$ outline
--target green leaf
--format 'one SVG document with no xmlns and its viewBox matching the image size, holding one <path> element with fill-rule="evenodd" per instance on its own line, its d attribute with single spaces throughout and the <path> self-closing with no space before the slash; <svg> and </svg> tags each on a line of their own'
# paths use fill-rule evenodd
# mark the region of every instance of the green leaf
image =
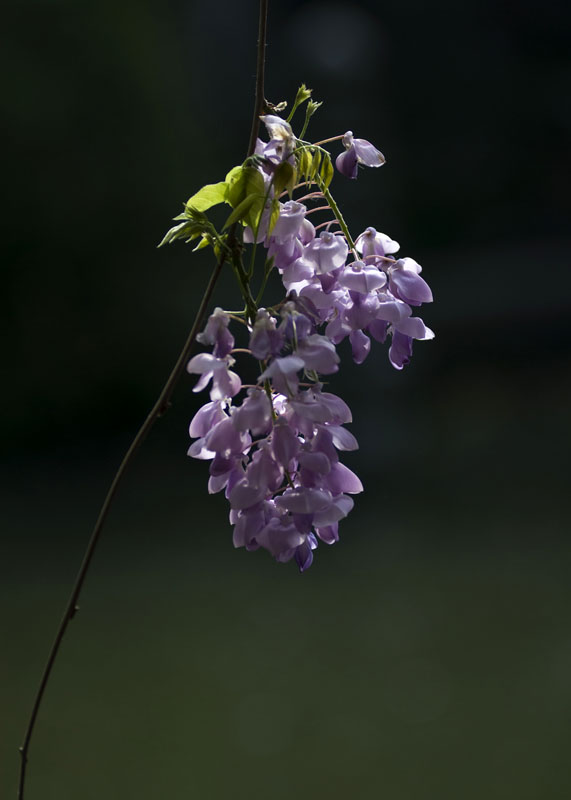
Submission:
<svg viewBox="0 0 571 800">
<path fill-rule="evenodd" d="M 299 88 L 296 95 L 291 111 L 287 119 L 288 122 L 290 122 L 294 115 L 298 107 L 308 100 L 311 96 L 312 90 L 307 88 L 303 83 Z"/>
<path fill-rule="evenodd" d="M 195 211 L 203 212 L 212 207 L 225 201 L 228 187 L 226 182 L 218 182 L 220 183 L 206 185 L 203 187 L 189 199 L 185 205 L 185 209 L 191 209 Z"/>
<path fill-rule="evenodd" d="M 200 227 L 206 228 L 210 226 L 211 224 L 207 216 L 204 212 L 198 210 L 191 206 L 187 206 L 185 210 L 185 217 L 195 224 Z"/>
<path fill-rule="evenodd" d="M 321 178 L 326 188 L 328 188 L 333 178 L 334 174 L 334 169 L 328 152 L 324 157 L 320 172 Z"/>
<path fill-rule="evenodd" d="M 209 240 L 204 234 L 201 240 L 197 246 L 193 248 L 192 252 L 195 252 L 204 248 L 210 245 L 211 244 Z"/>
<path fill-rule="evenodd" d="M 241 167 L 234 174 L 232 181 L 228 183 L 227 198 L 226 196 L 227 201 L 233 208 L 237 207 L 246 195 L 245 186 L 246 188 L 246 181 L 245 168 Z"/>
<path fill-rule="evenodd" d="M 306 113 L 308 119 L 316 112 L 323 103 L 322 102 L 322 101 L 317 102 L 315 101 L 310 101 L 307 106 Z"/>
<path fill-rule="evenodd" d="M 251 208 L 257 199 L 256 195 L 250 194 L 243 199 L 234 209 L 227 219 L 223 227 L 224 230 L 236 222 L 245 220 L 247 218 Z"/>
<path fill-rule="evenodd" d="M 187 242 L 199 236 L 201 232 L 199 226 L 192 222 L 187 220 L 169 229 L 163 239 L 159 244 L 158 247 L 160 247 L 167 243 L 171 244 L 177 239 L 186 239 Z"/>
<path fill-rule="evenodd" d="M 235 209 L 248 195 L 255 194 L 265 195 L 265 187 L 263 178 L 259 170 L 254 167 L 248 166 L 240 168 L 240 172 L 237 172 L 234 180 L 229 184 L 226 198 L 230 205 Z"/>
<path fill-rule="evenodd" d="M 310 98 L 313 90 L 307 88 L 304 83 L 298 89 L 294 103 L 296 106 L 304 102 Z"/>
<path fill-rule="evenodd" d="M 279 196 L 286 187 L 291 197 L 295 183 L 296 175 L 296 169 L 288 162 L 284 160 L 277 168 L 274 174 L 273 185 L 276 196 Z"/>
<path fill-rule="evenodd" d="M 312 156 L 312 162 L 310 171 L 309 176 L 310 181 L 314 179 L 319 171 L 322 155 L 320 150 L 314 150 Z"/>
<path fill-rule="evenodd" d="M 271 211 L 269 224 L 268 229 L 268 235 L 270 235 L 279 217 L 280 213 L 280 205 L 278 199 L 273 199 L 271 205 Z"/>
<path fill-rule="evenodd" d="M 248 167 L 244 169 L 245 177 L 245 190 L 247 195 L 254 194 L 260 195 L 264 198 L 266 191 L 265 184 L 262 175 L 258 169 L 254 167 Z"/>
<path fill-rule="evenodd" d="M 265 203 L 265 196 L 259 195 L 253 195 L 254 200 L 245 218 L 246 223 L 250 226 L 253 232 L 257 235 Z"/>
<path fill-rule="evenodd" d="M 238 184 L 241 178 L 244 167 L 242 166 L 236 166 L 230 170 L 226 176 L 225 181 L 227 187 L 225 200 L 229 205 L 233 206 L 232 199 L 242 190 L 240 189 L 236 190 L 236 184 Z"/>
<path fill-rule="evenodd" d="M 298 161 L 298 171 L 301 177 L 302 175 L 304 180 L 308 180 L 311 169 L 312 163 L 312 156 L 309 150 L 305 147 L 299 152 Z"/>
<path fill-rule="evenodd" d="M 233 183 L 237 179 L 244 166 L 240 165 L 231 169 L 227 174 L 225 178 L 225 182 L 229 185 Z"/>
</svg>

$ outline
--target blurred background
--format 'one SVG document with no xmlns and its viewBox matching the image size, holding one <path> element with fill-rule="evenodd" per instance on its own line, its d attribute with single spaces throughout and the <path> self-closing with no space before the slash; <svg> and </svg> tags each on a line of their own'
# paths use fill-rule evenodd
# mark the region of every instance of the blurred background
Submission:
<svg viewBox="0 0 571 800">
<path fill-rule="evenodd" d="M 332 188 L 355 234 L 371 224 L 401 242 L 401 252 L 420 261 L 436 300 L 420 312 L 437 339 L 416 345 L 412 364 L 396 374 L 379 344 L 360 368 L 347 357 L 332 386 L 351 405 L 361 450 L 346 459 L 366 485 L 334 548 L 322 545 L 308 574 L 273 562 L 267 554 L 233 551 L 224 498 L 206 496 L 207 466 L 186 458 L 188 422 L 203 400 L 183 376 L 170 411 L 155 427 L 118 497 L 49 687 L 30 752 L 28 800 L 193 797 L 308 798 L 385 797 L 394 800 L 564 799 L 570 796 L 571 678 L 569 492 L 571 309 L 569 210 L 569 5 L 551 0 L 329 2 L 270 0 L 266 92 L 269 101 L 291 100 L 302 81 L 325 103 L 310 125 L 313 140 L 346 132 L 371 140 L 388 158 L 382 170 L 362 171 L 356 183 L 337 177 Z M 211 267 L 210 256 L 181 245 L 155 249 L 184 200 L 206 182 L 218 181 L 246 152 L 253 101 L 257 2 L 19 0 L 8 4 L 0 53 L 4 127 L 3 226 L 2 557 L 0 561 L 0 797 L 15 796 L 20 743 L 43 664 L 102 498 L 127 446 L 158 395 L 186 336 Z M 219 287 L 215 304 L 233 303 L 234 286 L 228 280 Z"/>
</svg>

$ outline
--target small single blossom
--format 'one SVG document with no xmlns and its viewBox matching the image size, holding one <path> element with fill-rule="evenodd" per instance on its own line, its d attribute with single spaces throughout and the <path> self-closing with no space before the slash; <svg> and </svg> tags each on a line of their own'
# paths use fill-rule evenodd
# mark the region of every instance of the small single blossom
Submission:
<svg viewBox="0 0 571 800">
<path fill-rule="evenodd" d="M 278 420 L 274 426 L 272 436 L 272 447 L 275 459 L 282 467 L 287 467 L 300 451 L 301 445 L 299 438 L 292 429 L 286 420 L 282 418 Z"/>
<path fill-rule="evenodd" d="M 277 356 L 280 352 L 284 343 L 284 333 L 276 328 L 276 319 L 269 314 L 265 309 L 259 309 L 250 338 L 249 345 L 252 355 L 259 360 L 265 360 L 271 356 Z"/>
<path fill-rule="evenodd" d="M 325 273 L 340 267 L 344 265 L 348 252 L 348 246 L 345 240 L 340 236 L 326 231 L 322 231 L 320 236 L 308 244 L 304 253 L 304 257 L 312 263 L 317 273 Z"/>
<path fill-rule="evenodd" d="M 299 371 L 304 368 L 304 363 L 302 359 L 292 355 L 274 359 L 269 366 L 260 376 L 259 380 L 271 379 L 273 385 L 277 391 L 287 395 L 296 395 L 299 382 Z"/>
<path fill-rule="evenodd" d="M 278 243 L 283 243 L 287 241 L 296 239 L 300 232 L 305 216 L 307 209 L 303 204 L 293 201 L 289 201 L 284 204 L 280 204 L 280 212 L 277 220 L 271 233 L 271 237 Z"/>
<path fill-rule="evenodd" d="M 205 404 L 199 409 L 191 421 L 189 428 L 189 435 L 193 438 L 203 437 L 219 422 L 226 418 L 227 416 L 223 409 L 223 403 L 219 400 Z"/>
<path fill-rule="evenodd" d="M 272 405 L 265 390 L 262 387 L 248 390 L 248 394 L 240 406 L 233 409 L 232 420 L 234 425 L 238 430 L 245 431 L 250 430 L 254 436 L 264 435 L 270 432 L 272 419 Z M 191 436 L 200 434 L 195 434 L 191 432 Z"/>
<path fill-rule="evenodd" d="M 228 329 L 230 318 L 221 308 L 217 308 L 209 318 L 204 331 L 197 336 L 197 341 L 206 345 L 214 345 L 213 354 L 216 358 L 223 358 L 229 354 L 234 346 L 235 341 L 234 338 Z"/>
<path fill-rule="evenodd" d="M 363 363 L 370 351 L 371 345 L 370 338 L 360 329 L 350 332 L 349 337 L 352 349 L 352 353 L 355 363 L 359 364 Z"/>
<path fill-rule="evenodd" d="M 432 302 L 433 298 L 430 288 L 419 273 L 421 269 L 417 262 L 409 258 L 405 258 L 397 260 L 394 265 L 388 267 L 389 284 L 389 288 L 393 295 L 398 298 L 411 305 L 420 305 L 426 302 Z"/>
<path fill-rule="evenodd" d="M 307 370 L 312 370 L 321 374 L 330 374 L 338 371 L 338 365 L 340 360 L 333 343 L 325 336 L 317 334 L 312 334 L 304 339 L 300 345 L 296 348 L 296 355 L 302 359 Z"/>
<path fill-rule="evenodd" d="M 265 149 L 262 154 L 271 161 L 278 163 L 289 158 L 295 146 L 295 137 L 289 123 L 277 116 L 273 115 L 266 115 L 260 117 L 266 128 L 270 137 L 270 142 L 264 146 Z"/>
<path fill-rule="evenodd" d="M 303 341 L 311 332 L 313 327 L 312 322 L 306 315 L 298 310 L 295 303 L 290 301 L 284 305 L 281 311 L 282 322 L 279 329 L 286 340 L 290 343 L 298 343 Z"/>
<path fill-rule="evenodd" d="M 366 140 L 353 137 L 352 131 L 347 131 L 344 135 L 342 141 L 345 151 L 338 156 L 336 160 L 337 169 L 348 178 L 355 179 L 357 175 L 359 164 L 371 167 L 378 167 L 383 165 L 387 161 L 382 153 L 369 142 Z"/>
<path fill-rule="evenodd" d="M 228 368 L 234 364 L 234 359 L 228 357 L 221 359 L 206 353 L 201 353 L 191 359 L 187 366 L 187 372 L 201 374 L 201 377 L 193 389 L 194 392 L 202 391 L 212 380 L 212 387 L 210 391 L 210 397 L 212 401 L 234 396 L 240 391 L 241 385 L 240 377 Z"/>
<path fill-rule="evenodd" d="M 350 290 L 363 294 L 368 294 L 373 291 L 384 287 L 387 282 L 386 274 L 373 265 L 367 265 L 360 261 L 356 261 L 343 269 L 339 278 L 339 284 Z"/>
<path fill-rule="evenodd" d="M 397 252 L 400 248 L 399 243 L 392 239 L 387 235 L 377 231 L 372 227 L 368 227 L 363 233 L 359 235 L 355 241 L 357 251 L 365 258 L 370 258 L 374 256 L 385 257 Z"/>
</svg>

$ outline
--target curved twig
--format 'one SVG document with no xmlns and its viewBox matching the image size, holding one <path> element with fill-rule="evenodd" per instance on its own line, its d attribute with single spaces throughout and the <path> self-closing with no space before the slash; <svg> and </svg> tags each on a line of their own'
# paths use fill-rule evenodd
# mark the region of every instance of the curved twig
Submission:
<svg viewBox="0 0 571 800">
<path fill-rule="evenodd" d="M 174 367 L 155 404 L 128 449 L 114 477 L 104 501 L 90 538 L 69 599 L 48 656 L 35 698 L 22 745 L 20 749 L 21 763 L 18 790 L 18 800 L 23 800 L 29 748 L 38 714 L 50 676 L 68 625 L 78 610 L 78 601 L 94 553 L 111 506 L 122 480 L 135 455 L 155 423 L 169 407 L 173 392 L 182 374 L 198 333 L 226 258 L 222 252 L 212 272 L 187 339 Z M 247 156 L 253 155 L 259 126 L 259 118 L 264 108 L 264 73 L 268 0 L 260 0 L 260 8 L 255 105 Z M 229 232 L 229 241 L 235 237 L 236 225 Z"/>
</svg>

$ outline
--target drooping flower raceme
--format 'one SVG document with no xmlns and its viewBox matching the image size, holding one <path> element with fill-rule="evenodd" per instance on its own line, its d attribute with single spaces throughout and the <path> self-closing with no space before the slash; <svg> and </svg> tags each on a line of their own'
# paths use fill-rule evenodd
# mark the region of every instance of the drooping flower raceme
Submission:
<svg viewBox="0 0 571 800">
<path fill-rule="evenodd" d="M 411 359 L 413 341 L 432 339 L 434 334 L 412 310 L 433 298 L 414 258 L 396 258 L 400 244 L 369 226 L 354 241 L 328 188 L 334 173 L 330 155 L 323 147 L 296 138 L 289 122 L 273 114 L 261 118 L 268 133 L 268 141 L 258 140 L 254 156 L 230 172 L 223 183 L 205 187 L 187 202 L 182 224 L 170 230 L 164 241 L 202 237 L 199 247 L 211 245 L 219 258 L 225 255 L 237 276 L 245 307 L 240 313 L 215 309 L 198 339 L 212 351 L 200 353 L 189 360 L 187 371 L 200 376 L 193 391 L 209 390 L 209 401 L 198 410 L 190 424 L 190 456 L 210 462 L 209 493 L 223 492 L 229 503 L 234 545 L 248 550 L 265 549 L 280 562 L 295 560 L 302 572 L 310 566 L 319 541 L 332 544 L 339 539 L 339 523 L 353 508 L 353 496 L 364 490 L 360 480 L 341 460 L 343 452 L 358 449 L 357 440 L 345 426 L 352 421 L 351 412 L 342 399 L 324 388 L 323 377 L 337 374 L 341 362 L 335 346 L 348 337 L 354 361 L 360 365 L 371 353 L 371 339 L 389 344 L 389 362 L 400 371 Z M 369 142 L 348 132 L 340 138 L 344 149 L 335 161 L 340 174 L 356 179 L 359 166 L 379 167 L 386 162 L 383 155 Z M 271 308 L 259 305 L 270 271 L 277 270 L 284 286 L 284 298 Z M 222 201 L 234 208 L 225 226 L 231 232 L 219 234 L 203 212 Z M 257 247 L 266 253 L 257 300 L 252 293 Z M 258 378 L 245 385 L 239 377 L 242 359 L 250 360 Z M 236 224 L 243 230 L 243 242 L 251 244 L 253 253 L 245 265 L 243 248 L 236 245 Z M 234 346 L 239 327 L 244 331 L 240 348 Z M 326 214 L 325 221 L 315 225 L 313 213 Z"/>
</svg>

